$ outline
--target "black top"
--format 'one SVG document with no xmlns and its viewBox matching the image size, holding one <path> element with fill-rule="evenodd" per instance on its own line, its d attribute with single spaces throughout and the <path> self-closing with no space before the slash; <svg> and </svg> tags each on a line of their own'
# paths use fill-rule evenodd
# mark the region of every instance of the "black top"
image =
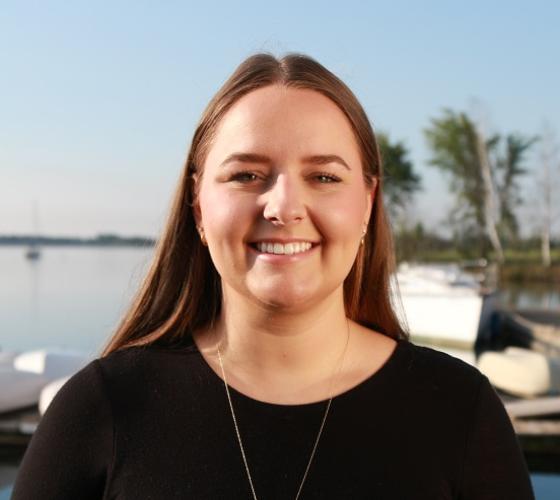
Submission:
<svg viewBox="0 0 560 500">
<path fill-rule="evenodd" d="M 251 494 L 222 380 L 209 366 L 190 337 L 181 348 L 135 347 L 95 360 L 72 377 L 57 394 L 39 424 L 21 464 L 13 492 L 13 500 L 118 499 L 251 499 Z M 334 399 L 300 499 L 495 499 L 522 500 L 534 498 L 527 469 L 509 418 L 498 396 L 485 376 L 469 365 L 446 354 L 401 340 L 386 363 L 372 376 Z M 229 388 L 258 498 L 264 500 L 294 500 L 310 455 L 327 401 L 297 405 L 283 405 L 260 402 Z"/>
</svg>

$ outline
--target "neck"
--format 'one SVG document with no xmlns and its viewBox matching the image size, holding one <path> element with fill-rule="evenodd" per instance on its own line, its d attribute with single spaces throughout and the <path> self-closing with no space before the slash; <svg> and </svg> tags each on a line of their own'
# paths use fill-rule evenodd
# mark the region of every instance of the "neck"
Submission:
<svg viewBox="0 0 560 500">
<path fill-rule="evenodd" d="M 230 289 L 225 291 L 221 316 L 213 329 L 216 345 L 219 343 L 224 362 L 249 376 L 268 380 L 313 378 L 330 376 L 334 367 L 340 360 L 345 347 L 350 326 L 345 314 L 341 288 L 314 306 L 300 311 L 278 311 L 256 306 Z"/>
</svg>

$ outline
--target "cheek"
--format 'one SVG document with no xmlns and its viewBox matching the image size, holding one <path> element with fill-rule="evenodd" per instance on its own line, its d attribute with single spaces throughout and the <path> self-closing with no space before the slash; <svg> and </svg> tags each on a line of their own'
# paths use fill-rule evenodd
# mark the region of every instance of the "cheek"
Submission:
<svg viewBox="0 0 560 500">
<path fill-rule="evenodd" d="M 356 238 L 361 234 L 366 209 L 365 194 L 353 191 L 331 200 L 322 207 L 315 211 L 316 218 L 322 229 L 326 238 L 336 240 L 347 240 L 349 245 L 354 246 Z"/>
<path fill-rule="evenodd" d="M 217 246 L 243 231 L 251 218 L 254 207 L 254 202 L 244 202 L 232 194 L 226 190 L 213 188 L 201 190 L 199 199 L 202 221 L 208 239 Z"/>
</svg>

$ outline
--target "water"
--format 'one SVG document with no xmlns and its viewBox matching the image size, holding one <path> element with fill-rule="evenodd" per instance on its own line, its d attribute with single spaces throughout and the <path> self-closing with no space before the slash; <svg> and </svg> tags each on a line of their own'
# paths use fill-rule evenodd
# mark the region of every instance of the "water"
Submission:
<svg viewBox="0 0 560 500">
<path fill-rule="evenodd" d="M 542 284 L 508 284 L 507 288 L 500 290 L 499 295 L 500 303 L 521 309 L 540 309 L 540 308 L 560 311 L 560 285 Z"/>
<path fill-rule="evenodd" d="M 0 500 L 8 500 L 10 496 L 12 489 L 11 483 L 15 480 L 15 476 L 17 472 L 17 468 L 14 466 L 2 466 L 0 463 Z M 10 487 L 5 485 L 10 484 Z"/>
<path fill-rule="evenodd" d="M 83 351 L 92 355 L 100 351 L 101 347 L 110 336 L 147 269 L 154 249 L 94 247 L 44 247 L 40 261 L 29 261 L 24 258 L 24 247 L 0 247 L 0 347 L 4 350 L 25 350 L 54 346 Z"/>
<path fill-rule="evenodd" d="M 39 261 L 29 261 L 24 257 L 25 247 L 0 246 L 0 349 L 5 350 L 29 350 L 44 347 L 54 346 L 77 350 L 92 356 L 97 356 L 115 328 L 147 270 L 154 248 L 145 249 L 135 248 L 45 247 Z M 525 308 L 536 307 L 560 308 L 560 289 L 544 286 L 513 286 L 500 291 L 500 301 L 506 305 Z M 531 474 L 537 498 L 545 500 L 558 498 L 560 490 L 560 475 Z M 0 500 L 9 499 L 10 487 L 0 487 Z"/>
</svg>

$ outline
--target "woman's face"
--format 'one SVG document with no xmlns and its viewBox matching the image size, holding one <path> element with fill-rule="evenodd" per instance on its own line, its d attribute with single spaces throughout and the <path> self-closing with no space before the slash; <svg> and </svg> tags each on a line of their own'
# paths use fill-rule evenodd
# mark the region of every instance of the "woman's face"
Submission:
<svg viewBox="0 0 560 500">
<path fill-rule="evenodd" d="M 277 308 L 295 310 L 305 308 L 324 299 L 341 287 L 354 262 L 363 232 L 369 219 L 375 190 L 367 187 L 363 179 L 359 148 L 348 120 L 343 113 L 330 99 L 315 91 L 274 85 L 250 92 L 235 103 L 222 118 L 204 164 L 198 202 L 197 218 L 204 231 L 213 263 L 221 276 L 224 293 L 234 291 L 259 304 Z"/>
</svg>

